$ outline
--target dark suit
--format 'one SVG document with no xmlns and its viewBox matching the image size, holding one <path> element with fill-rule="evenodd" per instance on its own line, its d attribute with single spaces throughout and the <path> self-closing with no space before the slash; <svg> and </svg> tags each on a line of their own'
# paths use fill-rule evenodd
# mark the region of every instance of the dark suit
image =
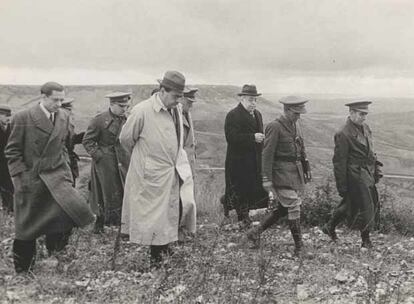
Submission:
<svg viewBox="0 0 414 304">
<path fill-rule="evenodd" d="M 5 150 L 10 132 L 9 126 L 0 126 L 0 192 L 2 201 L 3 209 L 9 211 L 13 211 L 13 186 L 8 167 L 7 162 L 5 155 Z"/>
<path fill-rule="evenodd" d="M 35 247 L 35 239 L 42 234 L 46 234 L 46 244 L 50 252 L 62 249 L 67 242 L 68 232 L 75 226 L 84 226 L 92 222 L 94 218 L 84 199 L 72 186 L 72 177 L 68 162 L 68 155 L 64 144 L 69 131 L 69 120 L 67 114 L 61 110 L 55 113 L 55 120 L 54 124 L 49 120 L 38 104 L 30 108 L 20 111 L 13 116 L 11 123 L 11 132 L 6 149 L 6 155 L 11 176 L 15 187 L 14 209 L 15 215 L 15 238 L 14 251 L 16 256 L 15 265 L 17 271 L 27 271 L 33 258 Z"/>
<path fill-rule="evenodd" d="M 227 151 L 225 165 L 226 193 L 226 201 L 231 200 L 235 205 L 239 220 L 244 220 L 248 215 L 248 210 L 267 206 L 267 195 L 262 188 L 261 167 L 261 160 L 262 144 L 255 141 L 255 133 L 263 133 L 263 124 L 261 112 L 254 110 L 254 117 L 247 111 L 240 102 L 239 105 L 228 113 L 225 120 L 225 134 L 227 142 Z"/>
</svg>

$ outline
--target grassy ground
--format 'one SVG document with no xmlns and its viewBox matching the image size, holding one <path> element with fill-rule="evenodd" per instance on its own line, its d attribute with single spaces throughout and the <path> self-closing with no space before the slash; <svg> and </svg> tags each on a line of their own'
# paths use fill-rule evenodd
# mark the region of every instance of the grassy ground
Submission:
<svg viewBox="0 0 414 304">
<path fill-rule="evenodd" d="M 43 244 L 39 241 L 39 253 L 32 276 L 16 276 L 13 270 L 11 252 L 12 218 L 2 214 L 0 254 L 0 303 L 412 303 L 414 299 L 414 239 L 391 235 L 374 234 L 375 251 L 360 250 L 359 238 L 355 232 L 343 231 L 339 233 L 341 240 L 339 245 L 332 245 L 318 228 L 306 229 L 304 235 L 305 244 L 309 253 L 302 261 L 292 256 L 293 244 L 287 228 L 278 226 L 265 232 L 261 250 L 253 250 L 241 244 L 239 232 L 234 224 L 221 225 L 208 221 L 199 225 L 197 235 L 193 241 L 174 246 L 175 253 L 161 270 L 150 272 L 147 248 L 122 241 L 118 252 L 114 255 L 115 229 L 108 229 L 104 235 L 92 235 L 88 229 L 76 231 L 66 252 L 53 258 L 48 258 Z"/>
</svg>

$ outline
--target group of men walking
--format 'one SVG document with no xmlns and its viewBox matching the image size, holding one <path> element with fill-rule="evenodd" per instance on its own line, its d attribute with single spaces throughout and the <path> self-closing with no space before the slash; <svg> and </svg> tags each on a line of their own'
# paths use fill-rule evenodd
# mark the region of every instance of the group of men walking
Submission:
<svg viewBox="0 0 414 304">
<path fill-rule="evenodd" d="M 34 263 L 36 251 L 36 238 L 46 234 L 46 247 L 51 255 L 64 249 L 67 244 L 73 228 L 95 223 L 94 233 L 103 233 L 105 225 L 121 225 L 121 231 L 131 242 L 150 246 L 151 265 L 159 266 L 163 255 L 171 254 L 170 243 L 178 240 L 180 231 L 184 229 L 194 234 L 196 227 L 196 208 L 194 194 L 195 135 L 190 111 L 197 89 L 186 87 L 184 75 L 175 71 L 168 71 L 148 99 L 139 103 L 128 112 L 132 93 L 118 92 L 107 95 L 109 106 L 107 110 L 95 116 L 84 133 L 75 134 L 72 109 L 74 99 L 66 97 L 63 85 L 50 81 L 41 87 L 41 98 L 39 103 L 14 114 L 9 125 L 11 110 L 6 106 L 0 106 L 1 164 L 1 192 L 4 209 L 15 212 L 15 237 L 13 245 L 14 263 L 17 272 L 28 272 Z M 239 95 L 240 103 L 228 113 L 225 122 L 225 134 L 228 145 L 226 159 L 226 192 L 223 201 L 227 210 L 234 206 L 242 229 L 247 229 L 246 237 L 255 248 L 259 245 L 261 233 L 284 216 L 288 217 L 289 226 L 295 243 L 295 253 L 300 255 L 303 250 L 300 220 L 301 195 L 305 184 L 311 180 L 310 168 L 306 155 L 303 136 L 298 120 L 305 112 L 306 97 L 290 96 L 279 99 L 284 107 L 283 115 L 267 125 L 264 132 L 262 115 L 256 108 L 259 94 L 255 85 L 244 85 Z M 338 190 L 343 199 L 322 231 L 336 241 L 335 226 L 346 218 L 360 229 L 363 247 L 371 247 L 369 232 L 374 224 L 379 208 L 375 184 L 381 176 L 378 162 L 372 150 L 371 132 L 364 122 L 370 101 L 349 103 L 350 115 L 344 128 L 335 135 L 335 154 L 333 160 Z M 77 164 L 79 159 L 74 150 L 75 145 L 82 143 L 92 160 L 88 203 L 75 188 L 79 170 Z M 271 210 L 257 226 L 252 228 L 248 210 L 270 206 Z"/>
</svg>

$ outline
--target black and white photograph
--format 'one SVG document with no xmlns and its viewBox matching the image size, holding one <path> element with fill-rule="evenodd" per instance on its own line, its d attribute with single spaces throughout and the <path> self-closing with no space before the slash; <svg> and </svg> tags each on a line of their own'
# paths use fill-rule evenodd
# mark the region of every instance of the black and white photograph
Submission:
<svg viewBox="0 0 414 304">
<path fill-rule="evenodd" d="M 92 304 L 97 303 L 163 303 L 196 304 L 247 303 L 257 304 L 324 303 L 331 304 L 414 303 L 414 2 L 410 0 L 129 0 L 0 0 L 0 303 Z"/>
</svg>

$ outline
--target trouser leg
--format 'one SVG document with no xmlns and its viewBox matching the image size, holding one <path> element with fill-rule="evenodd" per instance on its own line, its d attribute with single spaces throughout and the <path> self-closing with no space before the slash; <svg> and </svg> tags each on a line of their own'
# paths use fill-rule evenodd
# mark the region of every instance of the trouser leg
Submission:
<svg viewBox="0 0 414 304">
<path fill-rule="evenodd" d="M 169 248 L 169 244 L 165 244 L 167 245 L 151 245 L 150 248 L 150 261 L 151 267 L 155 267 L 157 268 L 161 266 L 161 261 L 162 263 L 163 256 L 170 255 L 171 253 L 171 249 Z"/>
<path fill-rule="evenodd" d="M 34 261 L 36 253 L 36 240 L 21 240 L 15 239 L 13 243 L 13 256 L 15 269 L 16 273 L 28 272 L 33 265 L 34 265 Z"/>
<path fill-rule="evenodd" d="M 369 249 L 373 247 L 373 245 L 370 239 L 370 231 L 367 229 L 361 230 L 361 235 L 362 243 L 361 247 L 367 248 Z"/>
<path fill-rule="evenodd" d="M 104 231 L 104 217 L 102 215 L 98 215 L 96 218 L 96 220 L 94 226 L 94 230 L 93 232 L 97 234 L 99 233 L 103 233 Z"/>
<path fill-rule="evenodd" d="M 62 251 L 65 248 L 69 241 L 70 236 L 72 232 L 72 229 L 69 230 L 61 233 L 47 234 L 46 237 L 46 247 L 48 251 L 49 255 Z"/>
</svg>

